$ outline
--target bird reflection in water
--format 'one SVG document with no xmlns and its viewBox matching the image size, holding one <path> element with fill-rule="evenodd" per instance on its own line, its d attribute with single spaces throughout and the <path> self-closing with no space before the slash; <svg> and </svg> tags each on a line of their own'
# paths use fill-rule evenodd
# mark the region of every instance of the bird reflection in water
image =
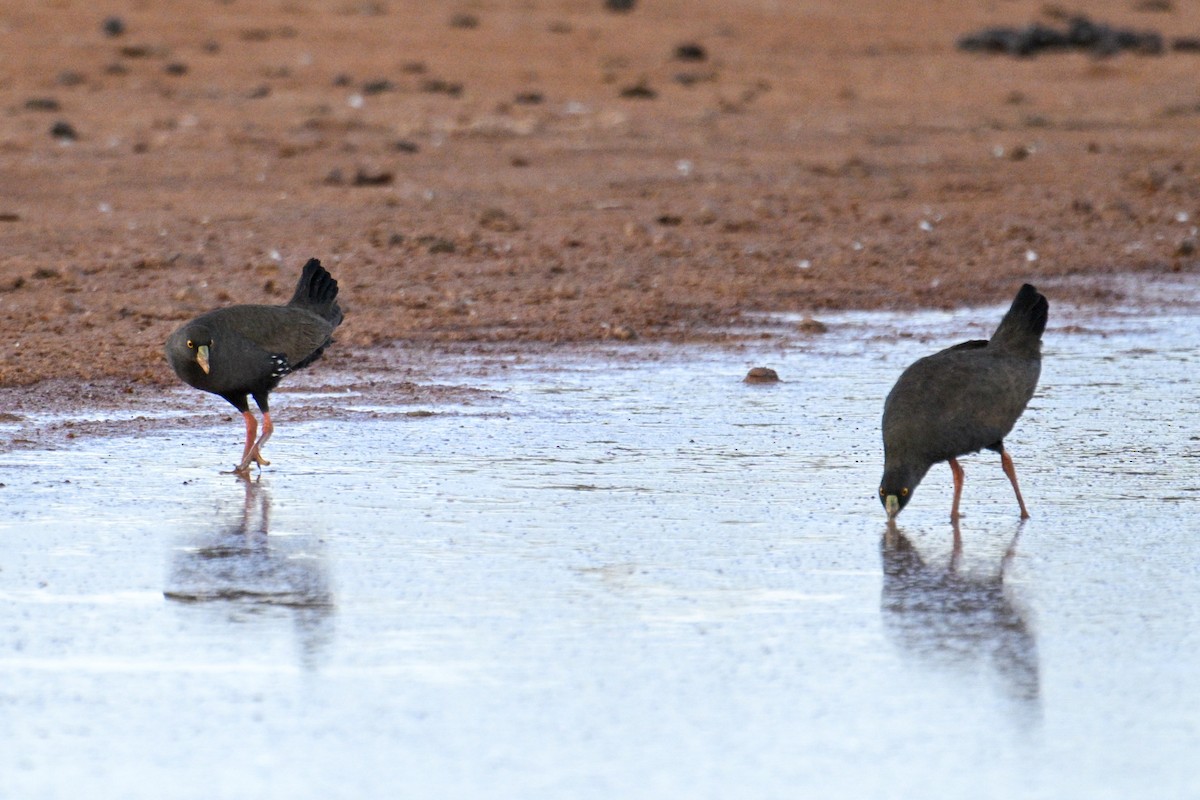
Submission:
<svg viewBox="0 0 1200 800">
<path fill-rule="evenodd" d="M 1003 579 L 1014 557 L 1019 532 L 1013 537 L 995 573 L 983 576 L 962 573 L 962 538 L 955 525 L 953 549 L 946 566 L 929 565 L 895 523 L 889 523 L 881 544 L 884 577 L 881 602 L 884 627 L 905 652 L 920 661 L 972 673 L 993 668 L 1005 695 L 1022 709 L 1027 722 L 1040 718 L 1039 664 L 1035 637 L 1022 611 L 1015 604 Z"/>
<path fill-rule="evenodd" d="M 320 653 L 331 638 L 332 618 L 335 606 L 326 563 L 313 536 L 269 536 L 271 501 L 268 488 L 259 481 L 242 477 L 237 481 L 245 487 L 241 510 L 231 515 L 218 515 L 220 522 L 212 532 L 197 536 L 188 544 L 176 549 L 165 596 L 173 600 L 192 603 L 225 601 L 237 612 L 262 611 L 273 607 L 290 610 L 296 627 L 302 665 L 308 668 L 315 667 Z"/>
</svg>

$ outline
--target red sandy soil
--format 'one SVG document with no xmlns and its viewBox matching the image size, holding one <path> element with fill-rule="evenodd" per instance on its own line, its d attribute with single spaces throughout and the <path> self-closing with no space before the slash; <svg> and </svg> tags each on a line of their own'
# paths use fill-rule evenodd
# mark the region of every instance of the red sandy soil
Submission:
<svg viewBox="0 0 1200 800">
<path fill-rule="evenodd" d="M 174 382 L 160 344 L 180 322 L 222 303 L 286 301 L 305 258 L 318 256 L 340 281 L 346 320 L 326 358 L 339 366 L 383 343 L 586 342 L 608 339 L 710 339 L 745 312 L 943 306 L 1006 300 L 1021 282 L 1129 272 L 1197 272 L 1194 222 L 1200 218 L 1200 56 L 1058 53 L 1024 59 L 959 51 L 955 39 L 982 26 L 1056 22 L 1062 8 L 1023 0 L 849 1 L 641 0 L 629 14 L 607 11 L 602 0 L 270 0 L 147 0 L 99 5 L 81 0 L 8 0 L 0 10 L 0 386 L 55 385 L 60 397 L 86 399 L 88 384 L 145 388 Z M 1200 35 L 1200 3 L 1088 2 L 1093 19 L 1175 35 Z M 1066 299 L 1104 303 L 1121 299 L 1099 288 Z M 677 58 L 684 44 L 700 45 L 703 61 Z M 110 14 L 126 28 L 115 37 L 103 29 Z M 68 123 L 76 138 L 51 135 L 58 122 Z"/>
</svg>

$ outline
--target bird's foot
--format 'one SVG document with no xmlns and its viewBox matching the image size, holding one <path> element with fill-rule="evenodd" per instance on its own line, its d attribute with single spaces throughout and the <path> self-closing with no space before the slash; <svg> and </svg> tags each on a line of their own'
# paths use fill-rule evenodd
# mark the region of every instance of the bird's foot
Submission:
<svg viewBox="0 0 1200 800">
<path fill-rule="evenodd" d="M 245 457 L 241 463 L 225 474 L 236 474 L 244 477 L 249 475 L 252 464 L 256 465 L 261 472 L 262 467 L 269 466 L 271 462 L 266 459 L 256 451 Z"/>
<path fill-rule="evenodd" d="M 249 476 L 252 464 L 256 465 L 260 471 L 262 467 L 270 465 L 270 462 L 257 453 L 248 456 L 238 465 L 231 470 L 221 473 L 224 474 L 234 474 L 243 477 Z"/>
</svg>

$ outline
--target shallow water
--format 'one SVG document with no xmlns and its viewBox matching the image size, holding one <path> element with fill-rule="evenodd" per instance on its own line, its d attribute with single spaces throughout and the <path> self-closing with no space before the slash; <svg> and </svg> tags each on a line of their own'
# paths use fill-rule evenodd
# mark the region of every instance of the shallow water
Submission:
<svg viewBox="0 0 1200 800">
<path fill-rule="evenodd" d="M 949 468 L 933 469 L 889 537 L 875 492 L 881 457 L 877 431 L 882 399 L 905 363 L 963 338 L 987 336 L 1001 309 L 918 315 L 833 315 L 829 334 L 756 350 L 645 348 L 647 359 L 577 357 L 447 362 L 429 380 L 469 380 L 496 399 L 454 406 L 389 409 L 344 397 L 353 418 L 288 424 L 288 410 L 304 393 L 278 393 L 271 466 L 255 484 L 217 473 L 240 450 L 240 423 L 218 423 L 204 430 L 174 428 L 167 417 L 158 435 L 81 440 L 66 450 L 0 454 L 0 548 L 0 796 L 18 798 L 599 797 L 1108 797 L 1200 795 L 1200 572 L 1194 515 L 1200 495 L 1200 316 L 1075 318 L 1055 305 L 1040 392 L 1008 441 L 1033 518 L 1023 525 L 994 453 L 967 457 L 961 550 L 952 547 Z M 773 366 L 784 381 L 767 387 L 742 384 L 746 369 Z"/>
</svg>

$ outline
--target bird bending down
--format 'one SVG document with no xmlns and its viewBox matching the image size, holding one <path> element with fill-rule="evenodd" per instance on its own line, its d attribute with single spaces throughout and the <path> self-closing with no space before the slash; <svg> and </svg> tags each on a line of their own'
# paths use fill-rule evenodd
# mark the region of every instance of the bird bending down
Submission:
<svg viewBox="0 0 1200 800">
<path fill-rule="evenodd" d="M 1011 457 L 1004 449 L 1003 441 L 1025 409 L 1036 388 L 1041 366 L 1041 337 L 1048 319 L 1048 302 L 1032 285 L 1024 284 L 990 339 L 964 342 L 914 362 L 901 375 L 885 401 L 882 425 L 885 465 L 878 493 L 890 519 L 895 517 L 907 504 L 931 465 L 947 460 L 955 482 L 951 519 L 958 521 L 964 473 L 956 458 L 985 448 L 1000 453 L 1002 467 L 1013 487 L 1023 520 L 1029 517 L 1018 483 Z"/>
<path fill-rule="evenodd" d="M 232 472 L 247 475 L 251 462 L 261 467 L 269 464 L 260 451 L 273 432 L 267 397 L 283 377 L 316 361 L 332 341 L 332 333 L 344 318 L 337 302 L 338 284 L 314 257 L 305 264 L 294 295 L 286 305 L 237 305 L 213 310 L 186 323 L 169 337 L 165 347 L 166 357 L 177 375 L 188 385 L 221 396 L 241 412 L 245 420 L 245 446 L 240 462 Z M 262 413 L 262 435 L 258 435 L 257 422 L 249 408 L 248 397 L 252 397 Z"/>
</svg>

